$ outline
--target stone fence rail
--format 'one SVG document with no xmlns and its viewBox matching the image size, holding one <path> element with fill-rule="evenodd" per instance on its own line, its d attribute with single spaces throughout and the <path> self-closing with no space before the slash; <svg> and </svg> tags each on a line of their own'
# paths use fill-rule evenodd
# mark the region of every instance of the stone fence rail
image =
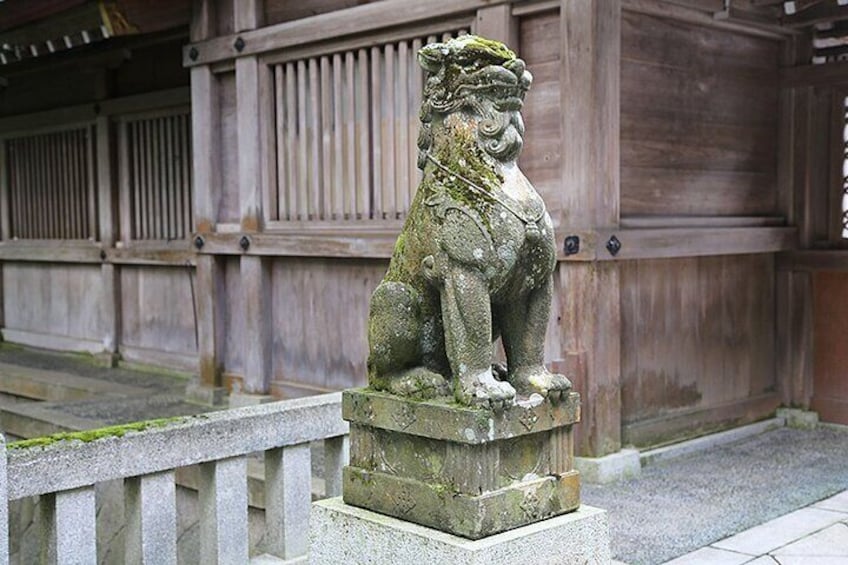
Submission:
<svg viewBox="0 0 848 565">
<path fill-rule="evenodd" d="M 265 487 L 265 552 L 286 561 L 306 555 L 308 547 L 308 525 L 311 500 L 311 442 L 323 440 L 325 453 L 324 470 L 325 495 L 340 495 L 342 470 L 348 456 L 348 425 L 341 418 L 341 393 L 335 393 L 131 426 L 68 435 L 68 439 L 1 445 L 5 456 L 0 458 L 0 490 L 8 504 L 0 504 L 0 565 L 9 564 L 8 502 L 39 494 L 47 511 L 42 513 L 44 560 L 49 563 L 97 563 L 95 484 L 123 478 L 126 527 L 126 563 L 177 564 L 175 469 L 199 464 L 198 493 L 200 508 L 200 563 L 248 563 L 248 456 L 261 451 L 264 455 Z"/>
</svg>

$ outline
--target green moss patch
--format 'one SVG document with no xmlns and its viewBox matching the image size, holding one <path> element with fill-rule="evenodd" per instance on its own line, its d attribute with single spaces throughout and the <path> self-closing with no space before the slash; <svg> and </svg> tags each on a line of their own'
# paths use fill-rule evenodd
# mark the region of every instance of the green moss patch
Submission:
<svg viewBox="0 0 848 565">
<path fill-rule="evenodd" d="M 43 448 L 62 441 L 78 441 L 86 443 L 109 437 L 122 437 L 129 432 L 138 432 L 154 428 L 159 428 L 191 418 L 183 416 L 179 417 L 156 419 L 89 430 L 74 432 L 64 432 L 8 443 L 7 449 L 27 449 L 39 447 Z"/>
</svg>

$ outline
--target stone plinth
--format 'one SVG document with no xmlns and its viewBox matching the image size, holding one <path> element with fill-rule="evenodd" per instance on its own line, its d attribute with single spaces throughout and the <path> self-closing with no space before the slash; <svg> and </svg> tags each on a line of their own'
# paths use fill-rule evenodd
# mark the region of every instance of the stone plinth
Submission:
<svg viewBox="0 0 848 565">
<path fill-rule="evenodd" d="M 400 563 L 474 565 L 506 564 L 513 565 L 559 565 L 567 563 L 606 564 L 611 561 L 608 525 L 606 511 L 583 505 L 576 511 L 478 540 L 470 540 L 344 504 L 338 497 L 313 504 L 310 526 L 311 541 L 310 563 L 314 565 L 364 565 Z"/>
<path fill-rule="evenodd" d="M 575 510 L 579 505 L 579 476 L 572 466 L 572 425 L 579 420 L 579 395 L 573 392 L 557 403 L 546 401 L 520 403 L 501 411 L 461 406 L 447 400 L 417 401 L 365 389 L 345 391 L 343 395 L 343 417 L 350 422 L 350 465 L 344 469 L 343 498 L 346 503 L 471 539 L 478 539 Z"/>
</svg>

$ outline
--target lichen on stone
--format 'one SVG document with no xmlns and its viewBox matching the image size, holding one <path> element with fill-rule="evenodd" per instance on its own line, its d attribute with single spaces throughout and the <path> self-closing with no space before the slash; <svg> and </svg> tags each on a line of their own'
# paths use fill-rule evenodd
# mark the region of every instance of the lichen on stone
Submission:
<svg viewBox="0 0 848 565">
<path fill-rule="evenodd" d="M 45 448 L 59 442 L 77 442 L 86 443 L 110 437 L 122 437 L 130 432 L 138 432 L 154 428 L 159 428 L 189 419 L 194 417 L 174 417 L 149 420 L 88 430 L 73 432 L 61 432 L 45 436 L 11 442 L 7 445 L 7 449 L 18 449 Z"/>
</svg>

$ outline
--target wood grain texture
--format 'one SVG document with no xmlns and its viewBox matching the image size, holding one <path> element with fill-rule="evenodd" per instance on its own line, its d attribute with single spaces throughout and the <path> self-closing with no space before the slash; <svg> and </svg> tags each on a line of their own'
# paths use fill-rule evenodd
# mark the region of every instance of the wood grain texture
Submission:
<svg viewBox="0 0 848 565">
<path fill-rule="evenodd" d="M 103 281 L 100 265 L 76 265 L 68 264 L 54 265 L 31 263 L 5 263 L 3 267 L 3 290 L 5 329 L 20 330 L 33 333 L 44 334 L 102 342 L 104 331 L 100 302 L 104 294 Z"/>
<path fill-rule="evenodd" d="M 779 101 L 778 92 L 778 67 L 781 51 L 779 42 L 632 12 L 625 12 L 622 19 L 621 116 L 621 206 L 623 215 L 648 214 L 664 215 L 687 214 L 748 215 L 775 213 L 778 209 L 776 184 Z"/>
<path fill-rule="evenodd" d="M 848 290 L 848 272 L 820 272 L 814 274 L 812 280 L 813 302 L 813 330 L 812 391 L 803 391 L 811 394 L 810 408 L 819 412 L 821 420 L 848 425 L 848 358 L 844 344 L 844 337 L 848 328 L 848 308 L 844 300 L 838 299 Z M 793 400 L 797 402 L 805 400 L 803 396 Z"/>
<path fill-rule="evenodd" d="M 756 397 L 776 390 L 775 373 L 775 310 L 774 258 L 768 255 L 733 256 L 646 260 L 621 263 L 622 367 L 622 420 L 625 425 L 664 417 L 687 411 L 710 409 Z M 667 441 L 686 430 L 669 425 L 664 434 Z"/>
<path fill-rule="evenodd" d="M 195 339 L 195 324 L 189 275 L 187 267 L 143 267 L 125 266 L 120 271 L 122 332 L 122 344 L 132 347 L 194 356 L 197 351 Z"/>
</svg>

